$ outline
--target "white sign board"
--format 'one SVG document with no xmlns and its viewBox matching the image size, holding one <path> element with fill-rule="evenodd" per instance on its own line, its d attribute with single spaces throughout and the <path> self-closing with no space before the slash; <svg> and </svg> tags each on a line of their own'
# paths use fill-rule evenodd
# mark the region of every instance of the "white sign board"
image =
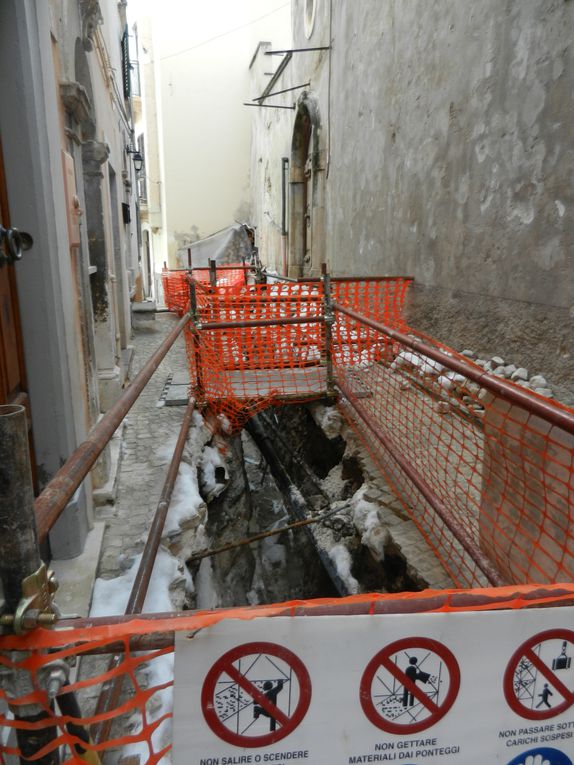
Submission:
<svg viewBox="0 0 574 765">
<path fill-rule="evenodd" d="M 545 609 L 404 615 L 279 617 L 242 622 L 229 620 L 194 634 L 176 634 L 174 709 L 174 761 L 176 765 L 279 765 L 352 765 L 394 762 L 406 765 L 493 765 L 574 765 L 574 616 L 571 607 Z"/>
</svg>

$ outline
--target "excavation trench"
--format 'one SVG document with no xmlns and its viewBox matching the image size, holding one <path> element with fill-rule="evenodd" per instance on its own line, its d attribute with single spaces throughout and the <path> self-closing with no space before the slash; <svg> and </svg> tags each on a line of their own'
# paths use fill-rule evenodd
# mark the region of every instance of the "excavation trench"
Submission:
<svg viewBox="0 0 574 765">
<path fill-rule="evenodd" d="M 349 432 L 345 432 L 337 409 L 315 405 L 269 409 L 252 418 L 240 434 L 211 442 L 208 449 L 217 449 L 221 463 L 214 467 L 214 459 L 200 470 L 200 487 L 207 506 L 202 548 L 187 556 L 187 564 L 194 581 L 194 592 L 188 605 L 194 609 L 276 602 L 304 598 L 339 596 L 369 591 L 416 591 L 429 584 L 397 544 L 390 527 L 406 523 L 398 503 L 380 476 L 375 485 L 366 468 L 365 456 Z M 247 544 L 248 539 L 267 533 L 265 537 Z M 314 522 L 293 528 L 284 528 L 310 520 Z"/>
</svg>

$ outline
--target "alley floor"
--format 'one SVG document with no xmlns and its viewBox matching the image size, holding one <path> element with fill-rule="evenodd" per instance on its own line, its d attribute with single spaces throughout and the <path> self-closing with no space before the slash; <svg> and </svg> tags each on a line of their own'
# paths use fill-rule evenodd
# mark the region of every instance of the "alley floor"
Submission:
<svg viewBox="0 0 574 765">
<path fill-rule="evenodd" d="M 167 385 L 174 375 L 185 375 L 187 369 L 184 336 L 181 334 L 124 420 L 118 478 L 116 503 L 97 508 L 96 517 L 106 522 L 98 571 L 98 577 L 110 578 L 118 575 L 128 568 L 134 556 L 142 550 L 148 529 L 159 499 L 185 409 L 181 406 L 165 406 L 162 398 Z M 159 345 L 178 319 L 176 315 L 168 313 L 157 313 L 154 320 L 141 321 L 134 330 L 134 355 L 130 378 L 134 377 Z"/>
<path fill-rule="evenodd" d="M 142 551 L 148 530 L 156 508 L 185 410 L 184 406 L 164 406 L 164 395 L 170 381 L 178 374 L 182 380 L 187 374 L 187 363 L 183 333 L 176 341 L 115 434 L 120 444 L 117 469 L 115 501 L 95 508 L 95 526 L 89 534 L 83 554 L 71 560 L 52 561 L 52 566 L 60 583 L 57 601 L 63 613 L 89 614 L 95 577 L 112 580 L 130 569 L 136 555 Z M 132 380 L 172 328 L 178 318 L 174 313 L 158 312 L 154 319 L 140 320 L 134 327 L 132 342 L 134 347 L 130 378 Z M 110 603 L 109 613 L 115 612 L 114 604 Z"/>
</svg>

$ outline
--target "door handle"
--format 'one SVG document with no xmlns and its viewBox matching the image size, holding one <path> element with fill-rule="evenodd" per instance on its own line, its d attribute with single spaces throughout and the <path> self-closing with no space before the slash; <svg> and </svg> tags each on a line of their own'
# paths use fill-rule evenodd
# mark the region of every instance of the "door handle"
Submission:
<svg viewBox="0 0 574 765">
<path fill-rule="evenodd" d="M 8 263 L 14 263 L 22 258 L 23 252 L 29 250 L 33 245 L 33 238 L 28 233 L 20 231 L 15 228 L 9 228 L 7 229 L 0 225 L 0 268 Z"/>
</svg>

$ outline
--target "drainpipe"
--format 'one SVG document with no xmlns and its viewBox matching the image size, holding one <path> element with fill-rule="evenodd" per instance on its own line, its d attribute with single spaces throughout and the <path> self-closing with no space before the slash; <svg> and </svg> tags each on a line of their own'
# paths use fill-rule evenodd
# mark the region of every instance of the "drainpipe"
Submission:
<svg viewBox="0 0 574 765">
<path fill-rule="evenodd" d="M 287 276 L 287 271 L 288 267 L 287 262 L 288 240 L 287 214 L 288 198 L 289 159 L 283 156 L 282 160 L 281 181 L 281 190 L 282 194 L 281 199 L 281 255 L 282 267 L 281 271 L 284 276 Z"/>
</svg>

